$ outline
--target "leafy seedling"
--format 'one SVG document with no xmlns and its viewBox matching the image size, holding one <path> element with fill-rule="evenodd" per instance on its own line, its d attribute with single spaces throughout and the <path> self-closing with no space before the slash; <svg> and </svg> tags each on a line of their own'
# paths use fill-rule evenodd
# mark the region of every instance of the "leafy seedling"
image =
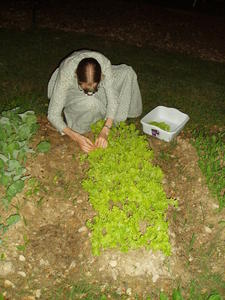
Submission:
<svg viewBox="0 0 225 300">
<path fill-rule="evenodd" d="M 40 142 L 37 146 L 36 150 L 41 153 L 46 153 L 50 151 L 51 146 L 50 142 L 46 141 L 41 141 L 43 142 Z"/>
<path fill-rule="evenodd" d="M 23 236 L 24 242 L 22 245 L 18 245 L 17 248 L 19 251 L 25 252 L 26 249 L 28 244 L 29 244 L 29 241 L 27 235 L 25 235 Z"/>
</svg>

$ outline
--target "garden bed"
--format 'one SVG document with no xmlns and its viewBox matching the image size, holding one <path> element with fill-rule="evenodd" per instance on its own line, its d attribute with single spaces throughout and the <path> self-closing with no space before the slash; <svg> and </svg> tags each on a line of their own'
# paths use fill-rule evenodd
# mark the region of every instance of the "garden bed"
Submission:
<svg viewBox="0 0 225 300">
<path fill-rule="evenodd" d="M 173 288 L 181 287 L 183 294 L 188 295 L 192 285 L 192 293 L 208 294 L 216 289 L 222 294 L 224 290 L 223 279 L 223 263 L 224 259 L 223 228 L 224 212 L 219 212 L 216 200 L 212 198 L 197 164 L 198 159 L 195 150 L 188 139 L 181 135 L 171 144 L 166 143 L 149 137 L 149 144 L 155 154 L 155 161 L 162 169 L 165 175 L 163 185 L 167 196 L 178 200 L 178 211 L 170 210 L 168 216 L 170 223 L 170 237 L 172 245 L 172 255 L 168 258 L 158 252 L 147 251 L 142 249 L 124 253 L 114 249 L 106 250 L 99 256 L 93 256 L 91 249 L 90 232 L 86 225 L 87 220 L 94 217 L 95 213 L 88 200 L 88 194 L 82 189 L 81 184 L 85 174 L 79 160 L 80 152 L 76 145 L 66 137 L 61 137 L 51 126 L 44 116 L 39 119 L 40 128 L 32 143 L 33 148 L 44 140 L 50 140 L 51 150 L 46 153 L 40 153 L 36 156 L 30 156 L 26 165 L 29 175 L 36 180 L 25 186 L 24 190 L 13 199 L 10 213 L 19 212 L 21 216 L 21 220 L 6 232 L 1 246 L 1 263 L 4 267 L 1 271 L 1 287 L 9 298 L 24 299 L 29 295 L 34 297 L 40 294 L 41 299 L 56 299 L 57 293 L 63 295 L 73 287 L 73 283 L 83 280 L 91 285 L 98 285 L 104 294 L 109 289 L 115 293 L 115 299 L 128 298 L 132 299 L 137 294 L 141 300 L 150 295 L 157 300 L 160 290 L 170 295 Z M 9 212 L 4 212 L 2 218 L 6 217 Z M 85 293 L 81 294 L 81 299 L 85 299 Z"/>
</svg>

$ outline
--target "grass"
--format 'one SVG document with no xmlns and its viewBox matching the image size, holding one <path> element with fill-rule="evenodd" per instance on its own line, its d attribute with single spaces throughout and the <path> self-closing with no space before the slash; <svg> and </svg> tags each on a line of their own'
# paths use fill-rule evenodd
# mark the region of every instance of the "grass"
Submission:
<svg viewBox="0 0 225 300">
<path fill-rule="evenodd" d="M 201 130 L 201 131 L 197 133 L 194 143 L 196 147 L 199 158 L 199 166 L 206 178 L 207 183 L 213 195 L 217 198 L 219 202 L 220 208 L 225 207 L 225 167 L 224 169 L 225 163 L 225 132 L 218 132 L 211 135 L 207 132 Z"/>
<path fill-rule="evenodd" d="M 92 284 L 92 285 L 84 281 L 82 281 L 75 284 L 68 285 L 64 284 L 58 287 L 53 291 L 49 295 L 49 291 L 43 292 L 41 295 L 47 299 L 55 300 L 59 300 L 63 299 L 68 300 L 82 299 L 89 300 L 108 300 L 106 299 L 122 300 L 131 299 L 129 296 L 124 293 L 120 295 L 111 289 L 106 287 L 104 292 L 97 286 Z M 137 300 L 151 300 L 155 299 L 162 300 L 167 300 L 171 299 L 176 300 L 223 300 L 219 293 L 215 290 L 208 294 L 199 292 L 200 286 L 195 281 L 191 281 L 189 287 L 189 291 L 188 296 L 184 297 L 184 293 L 182 289 L 178 287 L 172 291 L 172 298 L 164 292 L 159 292 L 153 296 L 148 295 L 144 298 L 141 298 L 137 295 L 131 298 Z"/>
<path fill-rule="evenodd" d="M 157 105 L 164 105 L 179 108 L 191 117 L 188 127 L 201 126 L 210 126 L 214 124 L 222 125 L 224 121 L 224 109 L 225 89 L 224 85 L 225 75 L 225 69 L 223 64 L 203 61 L 192 57 L 153 50 L 149 48 L 139 48 L 116 42 L 108 41 L 97 37 L 65 32 L 55 32 L 42 30 L 31 32 L 27 31 L 21 32 L 0 29 L 0 37 L 3 42 L 0 51 L 0 79 L 1 111 L 19 105 L 26 109 L 33 109 L 39 113 L 45 113 L 48 105 L 47 93 L 47 84 L 51 74 L 62 58 L 66 56 L 74 50 L 80 48 L 90 48 L 101 52 L 111 59 L 112 64 L 125 63 L 131 65 L 137 72 L 143 99 L 144 110 L 143 114 L 149 111 Z"/>
<path fill-rule="evenodd" d="M 77 48 L 87 48 L 94 49 L 103 53 L 109 58 L 113 64 L 125 63 L 131 65 L 137 73 L 143 100 L 143 115 L 158 105 L 163 105 L 177 108 L 186 113 L 190 116 L 190 120 L 184 129 L 195 134 L 194 144 L 200 156 L 199 164 L 206 177 L 212 192 L 218 199 L 221 208 L 225 206 L 225 201 L 223 191 L 224 184 L 223 169 L 220 164 L 224 164 L 224 136 L 221 132 L 224 128 L 225 104 L 225 71 L 224 64 L 204 61 L 193 57 L 161 51 L 155 51 L 150 48 L 140 48 L 91 36 L 66 32 L 57 32 L 44 30 L 30 31 L 22 31 L 0 29 L 0 38 L 2 42 L 0 49 L 0 112 L 20 105 L 22 111 L 31 109 L 40 114 L 46 114 L 48 105 L 47 92 L 47 84 L 52 72 L 57 66 L 60 60 Z M 100 291 L 92 287 L 78 284 L 70 286 L 70 289 L 60 288 L 51 297 L 60 299 L 61 295 L 66 299 L 77 299 L 75 295 L 83 294 L 86 299 L 104 299 Z M 193 282 L 190 286 L 190 300 L 195 299 L 204 300 L 209 299 L 209 295 L 202 295 L 201 288 L 207 281 L 211 281 L 214 286 L 224 284 L 220 276 L 216 274 L 206 273 L 205 277 Z M 218 129 L 213 133 L 214 139 L 210 130 L 214 125 Z M 190 250 L 194 242 L 194 236 L 190 243 Z M 161 153 L 162 157 L 167 158 L 167 153 Z"/>
<path fill-rule="evenodd" d="M 149 295 L 147 295 L 143 298 L 141 298 L 137 295 L 132 295 L 132 298 L 125 293 L 125 290 L 120 293 L 114 290 L 110 287 L 105 285 L 101 287 L 95 284 L 91 284 L 85 281 L 81 280 L 74 284 L 75 283 L 62 282 L 60 285 L 52 287 L 52 289 L 43 288 L 41 291 L 41 295 L 42 299 L 57 300 L 75 300 L 79 299 L 88 300 L 105 300 L 109 299 L 118 300 L 126 300 L 130 299 L 141 300 L 170 300 L 168 299 L 177 300 L 224 300 L 216 290 L 214 290 L 210 293 L 201 293 L 199 284 L 195 281 L 191 281 L 189 285 L 189 291 L 187 295 L 188 296 L 184 296 L 184 292 L 182 288 L 179 287 L 171 291 L 171 295 L 169 295 L 164 292 L 157 291 L 159 292 Z M 0 300 L 4 300 L 3 294 L 0 291 Z M 21 291 L 21 296 L 27 292 Z"/>
</svg>

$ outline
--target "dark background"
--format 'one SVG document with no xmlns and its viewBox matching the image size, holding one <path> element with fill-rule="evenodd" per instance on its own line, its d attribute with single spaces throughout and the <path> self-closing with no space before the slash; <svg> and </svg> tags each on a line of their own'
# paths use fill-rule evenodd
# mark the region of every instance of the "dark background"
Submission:
<svg viewBox="0 0 225 300">
<path fill-rule="evenodd" d="M 134 45 L 140 47 L 147 45 L 157 49 L 161 49 L 194 55 L 209 60 L 225 62 L 225 0 L 110 0 L 9 0 L 0 1 L 0 29 L 33 30 L 45 29 L 69 31 L 100 36 L 105 39 L 111 39 Z"/>
</svg>

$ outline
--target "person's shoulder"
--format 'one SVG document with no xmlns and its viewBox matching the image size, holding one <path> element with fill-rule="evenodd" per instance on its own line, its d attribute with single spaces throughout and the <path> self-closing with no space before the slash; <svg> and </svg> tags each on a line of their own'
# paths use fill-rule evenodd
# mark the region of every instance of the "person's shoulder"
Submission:
<svg viewBox="0 0 225 300">
<path fill-rule="evenodd" d="M 74 51 L 63 59 L 61 60 L 60 67 L 61 69 L 74 63 L 74 61 L 76 61 L 79 57 L 81 53 L 81 51 Z"/>
</svg>

